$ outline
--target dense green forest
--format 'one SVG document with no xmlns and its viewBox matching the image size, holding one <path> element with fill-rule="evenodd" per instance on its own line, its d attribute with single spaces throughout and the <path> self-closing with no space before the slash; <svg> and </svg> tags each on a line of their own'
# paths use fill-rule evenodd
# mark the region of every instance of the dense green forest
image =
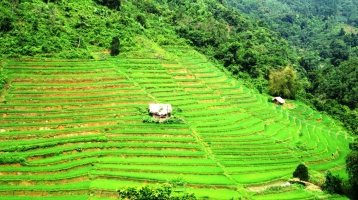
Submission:
<svg viewBox="0 0 358 200">
<path fill-rule="evenodd" d="M 264 20 L 268 27 L 273 30 L 279 32 L 282 37 L 286 39 L 294 50 L 298 57 L 298 68 L 300 68 L 301 76 L 307 78 L 308 84 L 304 92 L 300 94 L 300 100 L 312 105 L 319 110 L 324 111 L 332 115 L 340 121 L 342 121 L 349 130 L 357 134 L 357 98 L 358 84 L 357 80 L 358 74 L 357 66 L 358 48 L 357 21 L 357 1 L 334 0 L 330 1 L 305 1 L 271 0 L 263 1 L 259 0 L 249 1 L 243 0 L 239 1 L 231 0 L 227 3 L 245 13 L 253 19 Z"/>
<path fill-rule="evenodd" d="M 196 1 L 186 1 L 166 0 L 126 1 L 113 0 L 103 1 L 61 1 L 21 0 L 7 1 L 3 0 L 0 7 L 1 11 L 0 21 L 1 25 L 0 39 L 3 47 L 0 51 L 0 56 L 13 58 L 26 57 L 44 57 L 74 59 L 93 59 L 96 51 L 113 48 L 113 40 L 117 38 L 117 53 L 132 52 L 146 47 L 140 42 L 140 37 L 149 38 L 159 45 L 190 45 L 206 55 L 219 66 L 223 66 L 231 72 L 235 77 L 240 78 L 253 88 L 255 87 L 261 92 L 267 92 L 270 71 L 275 70 L 279 71 L 294 63 L 298 63 L 296 54 L 285 40 L 277 32 L 270 30 L 264 20 L 257 21 L 241 15 L 239 11 L 230 7 L 224 2 L 214 0 Z M 292 87 L 288 93 L 290 97 L 294 97 L 301 87 Z M 293 81 L 298 83 L 298 79 Z"/>
</svg>

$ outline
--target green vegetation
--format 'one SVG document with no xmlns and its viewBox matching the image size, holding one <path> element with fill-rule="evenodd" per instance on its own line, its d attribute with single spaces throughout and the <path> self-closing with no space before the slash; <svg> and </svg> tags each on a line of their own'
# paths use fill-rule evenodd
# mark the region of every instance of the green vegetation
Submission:
<svg viewBox="0 0 358 200">
<path fill-rule="evenodd" d="M 308 168 L 303 164 L 299 164 L 296 169 L 293 173 L 293 177 L 295 177 L 299 178 L 299 179 L 304 181 L 308 181 L 309 177 L 308 172 Z"/>
<path fill-rule="evenodd" d="M 314 199 L 338 197 L 285 183 L 292 177 L 292 170 L 301 162 L 306 166 L 297 176 L 308 180 L 307 168 L 314 184 L 322 186 L 326 170 L 350 179 L 352 186 L 356 187 L 355 175 L 356 155 L 355 142 L 348 149 L 348 144 L 356 140 L 349 134 L 356 132 L 357 118 L 355 97 L 356 83 L 356 34 L 353 27 L 341 26 L 343 21 L 327 8 L 333 1 L 317 2 L 304 6 L 298 2 L 282 0 L 258 1 L 227 1 L 207 0 L 199 1 L 155 0 L 135 1 L 105 0 L 53 1 L 33 0 L 9 1 L 1 0 L 0 5 L 0 52 L 1 58 L 0 83 L 1 87 L 0 114 L 0 196 L 10 199 L 20 195 L 36 199 L 63 199 L 69 196 L 75 199 L 108 199 L 119 196 L 117 191 L 136 196 L 154 193 L 175 198 L 195 197 L 184 193 L 194 193 L 199 199 Z M 162 122 L 146 117 L 148 104 L 156 102 L 171 103 L 175 109 L 173 117 Z M 284 106 L 275 106 L 266 93 L 291 98 Z M 353 26 L 356 17 L 345 14 L 349 1 L 340 1 L 336 8 L 341 10 Z M 171 183 L 173 188 L 155 187 L 159 184 Z M 246 11 L 252 14 L 247 14 L 232 7 L 228 3 Z M 309 107 L 302 102 L 314 105 L 318 110 Z M 348 129 L 342 128 L 343 123 Z"/>
<path fill-rule="evenodd" d="M 347 134 L 328 117 L 313 110 L 298 102 L 290 102 L 297 108 L 279 107 L 267 102 L 267 98 L 247 88 L 240 82 L 225 75 L 193 49 L 181 47 L 168 47 L 159 50 L 166 53 L 173 59 L 164 61 L 153 58 L 136 59 L 107 56 L 107 60 L 86 62 L 53 61 L 35 62 L 6 61 L 4 67 L 7 71 L 11 86 L 4 93 L 5 103 L 0 105 L 2 112 L 0 138 L 5 141 L 0 147 L 2 162 L 0 181 L 2 195 L 13 196 L 27 190 L 25 185 L 36 193 L 48 193 L 54 196 L 67 196 L 63 193 L 70 190 L 76 193 L 88 192 L 100 198 L 99 191 L 105 190 L 116 196 L 118 191 L 128 187 L 143 188 L 154 188 L 155 184 L 168 182 L 177 186 L 172 193 L 179 197 L 186 193 L 194 193 L 198 198 L 223 199 L 250 197 L 257 199 L 288 195 L 307 198 L 322 197 L 324 193 L 311 194 L 297 187 L 292 187 L 268 190 L 262 194 L 252 193 L 244 187 L 253 187 L 258 184 L 263 185 L 278 181 L 287 181 L 291 176 L 294 167 L 303 162 L 309 167 L 314 180 L 324 176 L 321 171 L 336 169 L 341 173 L 344 166 L 344 158 L 348 151 L 347 144 L 352 141 Z M 185 123 L 143 123 L 142 118 L 148 114 L 145 110 L 150 102 L 170 102 Z M 189 75 L 194 77 L 189 83 L 180 77 Z M 218 188 L 225 193 L 213 192 Z M 306 149 L 297 148 L 298 143 Z M 317 122 L 318 117 L 325 119 Z"/>
<path fill-rule="evenodd" d="M 0 89 L 1 91 L 7 82 L 7 76 L 5 71 L 2 66 L 0 69 Z"/>
<path fill-rule="evenodd" d="M 119 197 L 124 199 L 141 200 L 195 200 L 196 198 L 194 194 L 186 194 L 179 196 L 174 196 L 172 195 L 173 189 L 171 185 L 162 185 L 161 187 L 153 188 L 148 187 L 150 186 L 146 186 L 139 188 L 129 188 L 118 190 Z"/>
<path fill-rule="evenodd" d="M 346 167 L 349 176 L 349 180 L 352 187 L 352 191 L 357 191 L 358 187 L 358 144 L 356 140 L 355 142 L 351 143 L 350 146 L 351 152 L 348 154 L 346 158 L 347 168 Z M 358 195 L 356 192 L 354 192 L 354 195 Z"/>
<path fill-rule="evenodd" d="M 338 193 L 336 194 L 341 194 L 343 193 L 342 184 L 342 180 L 339 176 L 331 175 L 333 174 L 329 171 L 328 171 L 325 176 L 326 179 L 323 185 L 323 190 L 331 194 Z"/>
<path fill-rule="evenodd" d="M 268 1 L 252 0 L 244 0 L 240 1 L 228 0 L 228 4 L 238 9 L 252 19 L 262 20 L 262 22 L 267 27 L 278 32 L 282 37 L 286 39 L 297 56 L 297 58 L 291 63 L 298 73 L 299 80 L 298 81 L 304 90 L 300 90 L 295 93 L 296 98 L 316 108 L 317 110 L 326 112 L 342 123 L 351 133 L 358 134 L 357 125 L 358 117 L 357 113 L 356 96 L 358 86 L 357 81 L 358 74 L 357 73 L 356 61 L 358 57 L 357 50 L 358 44 L 357 17 L 356 12 L 358 8 L 356 0 L 329 1 L 317 0 L 314 1 L 304 0 L 294 2 L 287 0 L 272 0 Z M 281 94 L 276 90 L 272 90 L 270 86 L 272 94 Z M 276 70 L 269 70 L 276 74 Z M 281 95 L 286 95 L 282 91 Z"/>
<path fill-rule="evenodd" d="M 325 111 L 340 121 L 352 132 L 356 133 L 357 116 L 355 98 L 357 70 L 353 62 L 357 57 L 356 48 L 358 44 L 357 33 L 353 26 L 357 26 L 356 1 L 307 1 L 293 2 L 285 0 L 259 1 L 225 1 L 207 0 L 198 2 L 194 1 L 162 1 L 156 0 L 123 2 L 119 0 L 99 1 L 78 1 L 74 2 L 33 0 L 29 1 L 8 1 L 3 0 L 0 5 L 1 11 L 0 41 L 4 48 L 0 49 L 0 56 L 13 58 L 26 57 L 80 59 L 104 59 L 107 51 L 114 56 L 120 53 L 136 52 L 136 55 L 146 54 L 152 58 L 169 59 L 162 50 L 154 53 L 161 46 L 169 45 L 190 46 L 203 53 L 219 67 L 223 65 L 234 77 L 242 80 L 247 87 L 256 88 L 259 92 L 299 99 L 321 111 Z M 292 66 L 290 74 L 282 84 L 268 84 L 278 72 L 283 72 L 286 66 Z M 150 38 L 154 43 L 145 45 L 146 38 Z"/>
<path fill-rule="evenodd" d="M 110 55 L 113 56 L 115 56 L 119 54 L 120 52 L 120 42 L 118 37 L 113 37 L 111 44 L 110 50 L 111 49 Z"/>
<path fill-rule="evenodd" d="M 271 95 L 276 96 L 281 96 L 281 97 L 294 99 L 300 88 L 297 78 L 297 72 L 292 69 L 293 68 L 287 67 L 281 71 L 272 71 L 269 76 L 269 91 Z"/>
</svg>

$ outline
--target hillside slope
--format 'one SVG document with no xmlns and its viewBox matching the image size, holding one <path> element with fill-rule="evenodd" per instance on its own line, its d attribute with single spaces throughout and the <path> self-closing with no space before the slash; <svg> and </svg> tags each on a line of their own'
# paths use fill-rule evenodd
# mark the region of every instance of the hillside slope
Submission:
<svg viewBox="0 0 358 200">
<path fill-rule="evenodd" d="M 121 2 L 119 1 L 50 1 L 32 0 L 30 1 L 1 1 L 0 6 L 1 11 L 0 20 L 0 41 L 2 45 L 0 52 L 1 56 L 15 58 L 27 56 L 61 58 L 69 59 L 76 58 L 85 59 L 96 58 L 93 52 L 100 50 L 107 50 L 111 48 L 111 42 L 114 37 L 118 37 L 120 41 L 120 52 L 123 53 L 140 49 L 134 38 L 138 36 L 144 36 L 149 38 L 160 45 L 190 45 L 206 55 L 212 59 L 216 59 L 238 76 L 243 77 L 267 78 L 269 69 L 278 68 L 297 61 L 294 55 L 291 51 L 287 43 L 276 33 L 266 28 L 264 24 L 244 17 L 237 11 L 230 8 L 215 0 L 193 1 L 148 0 L 144 1 L 123 1 L 118 10 L 101 5 L 105 2 Z"/>
<path fill-rule="evenodd" d="M 312 182 L 321 185 L 324 172 L 330 170 L 339 174 L 345 174 L 345 156 L 348 150 L 348 142 L 353 140 L 329 118 L 302 105 L 290 101 L 287 107 L 275 106 L 265 97 L 250 90 L 215 67 L 202 55 L 187 47 L 173 46 L 160 47 L 146 38 L 136 38 L 145 47 L 139 52 L 129 52 L 116 58 L 106 57 L 106 61 L 57 60 L 22 62 L 9 60 L 4 65 L 9 77 L 9 83 L 3 92 L 0 108 L 1 117 L 0 140 L 0 194 L 7 199 L 31 198 L 36 199 L 114 199 L 118 188 L 168 182 L 172 180 L 184 180 L 188 183 L 185 191 L 194 192 L 198 198 L 221 199 L 239 198 L 266 199 L 310 199 L 328 197 L 324 193 L 286 184 L 296 166 L 301 163 L 308 165 Z M 174 115 L 183 119 L 185 124 L 151 124 L 141 122 L 147 114 L 146 109 L 151 102 L 171 103 L 174 108 Z"/>
<path fill-rule="evenodd" d="M 346 0 L 338 1 L 328 1 L 316 0 L 312 1 L 304 0 L 299 1 L 281 0 L 271 0 L 267 1 L 255 0 L 227 0 L 228 3 L 254 19 L 264 20 L 269 28 L 278 32 L 281 36 L 285 38 L 291 46 L 297 52 L 299 69 L 301 70 L 301 79 L 306 79 L 305 92 L 301 92 L 298 98 L 320 111 L 326 112 L 339 121 L 353 134 L 358 134 L 357 123 L 358 119 L 356 95 L 358 88 L 358 69 L 356 64 L 358 59 L 358 33 L 355 22 L 357 18 L 357 1 Z"/>
</svg>

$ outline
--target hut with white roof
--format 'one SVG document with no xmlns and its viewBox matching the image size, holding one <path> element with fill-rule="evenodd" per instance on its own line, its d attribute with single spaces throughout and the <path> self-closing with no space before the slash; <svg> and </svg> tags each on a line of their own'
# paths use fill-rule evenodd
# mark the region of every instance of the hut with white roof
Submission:
<svg viewBox="0 0 358 200">
<path fill-rule="evenodd" d="M 279 97 L 274 97 L 272 101 L 274 101 L 272 102 L 278 105 L 282 105 L 285 104 L 285 100 L 283 98 Z"/>
<path fill-rule="evenodd" d="M 171 112 L 172 112 L 172 105 L 170 104 L 149 104 L 149 112 L 154 116 L 161 118 L 165 118 L 169 117 Z"/>
</svg>

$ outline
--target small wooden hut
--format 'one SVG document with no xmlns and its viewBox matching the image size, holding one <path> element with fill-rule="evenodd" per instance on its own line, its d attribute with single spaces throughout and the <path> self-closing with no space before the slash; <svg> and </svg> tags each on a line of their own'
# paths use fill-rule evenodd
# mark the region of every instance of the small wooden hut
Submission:
<svg viewBox="0 0 358 200">
<path fill-rule="evenodd" d="M 161 118 L 165 118 L 170 117 L 170 113 L 172 112 L 172 108 L 171 104 L 149 104 L 149 111 L 152 116 L 155 116 Z"/>
<path fill-rule="evenodd" d="M 282 105 L 285 104 L 285 100 L 283 98 L 279 97 L 274 97 L 272 101 L 274 101 L 272 102 L 278 105 Z"/>
</svg>

